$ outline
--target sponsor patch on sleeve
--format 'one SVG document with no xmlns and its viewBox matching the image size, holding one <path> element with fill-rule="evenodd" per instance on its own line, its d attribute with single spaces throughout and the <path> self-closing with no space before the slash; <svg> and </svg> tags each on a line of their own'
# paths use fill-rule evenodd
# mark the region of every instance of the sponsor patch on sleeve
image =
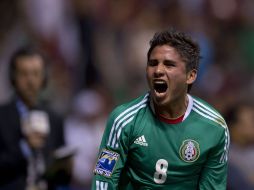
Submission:
<svg viewBox="0 0 254 190">
<path fill-rule="evenodd" d="M 119 157 L 119 154 L 115 152 L 104 149 L 103 149 L 100 154 L 97 162 L 95 168 L 94 172 L 97 174 L 102 175 L 107 177 L 111 177 L 112 174 L 114 170 L 114 168 Z"/>
</svg>

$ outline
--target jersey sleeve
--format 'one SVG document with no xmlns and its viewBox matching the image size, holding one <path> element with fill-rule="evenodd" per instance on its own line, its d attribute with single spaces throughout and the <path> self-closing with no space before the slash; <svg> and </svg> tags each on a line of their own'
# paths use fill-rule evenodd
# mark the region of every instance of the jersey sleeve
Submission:
<svg viewBox="0 0 254 190">
<path fill-rule="evenodd" d="M 202 171 L 200 180 L 199 185 L 199 189 L 202 190 L 212 189 L 221 190 L 226 190 L 227 178 L 227 166 L 229 143 L 229 139 L 230 141 L 228 130 L 226 126 L 223 130 L 220 130 L 220 134 L 218 134 L 219 139 L 217 144 L 210 152 L 206 163 Z"/>
<path fill-rule="evenodd" d="M 129 117 L 128 115 L 119 115 L 115 114 L 120 112 L 115 110 L 114 110 L 111 114 L 108 120 L 104 133 L 101 143 L 98 158 L 95 167 L 94 171 L 94 175 L 92 183 L 92 190 L 113 190 L 118 189 L 118 185 L 121 172 L 125 165 L 127 158 L 128 147 L 129 141 L 129 136 L 131 124 L 133 117 Z"/>
</svg>

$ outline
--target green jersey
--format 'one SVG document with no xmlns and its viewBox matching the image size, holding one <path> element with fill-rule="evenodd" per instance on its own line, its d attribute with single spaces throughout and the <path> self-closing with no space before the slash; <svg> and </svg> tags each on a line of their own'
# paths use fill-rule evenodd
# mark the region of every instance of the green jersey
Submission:
<svg viewBox="0 0 254 190">
<path fill-rule="evenodd" d="M 229 133 L 225 122 L 222 116 L 213 108 L 203 101 L 188 95 L 189 101 L 187 109 L 182 121 L 174 124 L 161 120 L 155 113 L 150 99 L 150 95 L 147 94 L 117 108 L 110 114 L 101 144 L 98 160 L 95 167 L 92 188 L 94 190 L 145 190 L 149 189 L 168 190 L 172 189 L 177 190 L 210 190 L 214 189 L 219 190 L 226 190 L 227 163 L 227 159 L 229 144 Z"/>
</svg>

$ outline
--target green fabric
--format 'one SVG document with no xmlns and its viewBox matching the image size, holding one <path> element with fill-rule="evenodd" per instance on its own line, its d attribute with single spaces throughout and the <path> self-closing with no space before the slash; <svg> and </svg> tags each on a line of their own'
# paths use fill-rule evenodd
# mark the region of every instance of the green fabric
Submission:
<svg viewBox="0 0 254 190">
<path fill-rule="evenodd" d="M 213 189 L 220 190 L 226 190 L 227 162 L 227 156 L 229 139 L 227 127 L 221 115 L 205 102 L 195 98 L 189 115 L 183 122 L 176 124 L 170 124 L 160 121 L 154 114 L 150 106 L 149 95 L 145 98 L 143 96 L 126 104 L 120 106 L 115 109 L 110 116 L 104 134 L 101 144 L 100 151 L 106 149 L 118 153 L 119 157 L 116 163 L 113 171 L 111 177 L 106 177 L 102 175 L 94 174 L 92 190 L 110 190 L 117 189 L 124 190 L 155 189 L 166 190 L 170 189 L 179 190 L 194 190 L 198 189 L 207 190 Z M 119 136 L 115 142 L 113 138 L 117 133 Z M 184 153 L 189 149 L 192 150 L 191 154 Z"/>
</svg>

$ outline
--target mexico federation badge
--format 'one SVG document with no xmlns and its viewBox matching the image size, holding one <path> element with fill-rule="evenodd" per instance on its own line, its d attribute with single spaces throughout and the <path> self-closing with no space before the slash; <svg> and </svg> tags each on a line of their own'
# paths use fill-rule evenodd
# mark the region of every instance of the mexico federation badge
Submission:
<svg viewBox="0 0 254 190">
<path fill-rule="evenodd" d="M 117 161 L 119 157 L 119 154 L 115 152 L 104 149 L 101 152 L 95 167 L 94 173 L 108 177 L 111 177 L 112 174 Z"/>
<path fill-rule="evenodd" d="M 185 161 L 186 162 L 193 162 L 197 160 L 200 154 L 200 150 L 199 145 L 196 141 L 189 139 L 185 140 L 184 140 L 180 148 L 179 152 L 181 159 Z"/>
</svg>

